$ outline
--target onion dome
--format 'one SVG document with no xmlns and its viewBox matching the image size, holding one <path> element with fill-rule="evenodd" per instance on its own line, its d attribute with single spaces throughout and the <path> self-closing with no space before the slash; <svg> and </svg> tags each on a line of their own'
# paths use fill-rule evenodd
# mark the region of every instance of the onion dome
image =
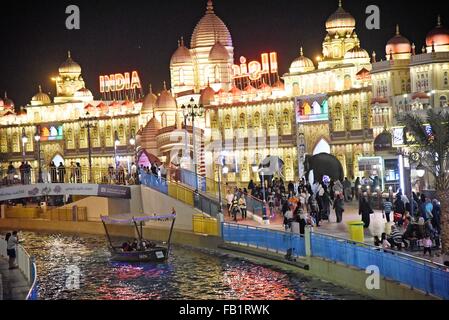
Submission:
<svg viewBox="0 0 449 320">
<path fill-rule="evenodd" d="M 162 91 L 157 99 L 156 103 L 156 107 L 159 109 L 169 109 L 176 110 L 177 106 L 177 103 L 175 99 L 170 92 L 170 91 L 167 90 L 165 80 L 164 82 L 164 90 Z"/>
<path fill-rule="evenodd" d="M 143 101 L 142 110 L 141 108 L 141 113 L 145 114 L 149 114 L 151 111 L 156 105 L 157 100 L 157 96 L 153 93 L 152 89 L 152 85 L 150 84 L 149 88 L 149 92 L 145 97 Z"/>
<path fill-rule="evenodd" d="M 352 33 L 355 28 L 356 24 L 355 18 L 349 13 L 344 10 L 342 6 L 341 0 L 339 0 L 339 7 L 336 12 L 335 12 L 327 19 L 326 24 L 326 29 L 328 33 L 333 34 L 337 33 L 342 34 Z"/>
<path fill-rule="evenodd" d="M 68 52 L 68 56 L 67 60 L 60 65 L 59 69 L 59 73 L 62 74 L 80 74 L 81 72 L 81 66 L 71 58 L 71 54 L 69 50 Z"/>
<path fill-rule="evenodd" d="M 22 106 L 17 114 L 19 116 L 26 116 L 27 114 L 27 110 L 24 108 Z"/>
<path fill-rule="evenodd" d="M 182 37 L 180 42 L 178 42 L 178 47 L 174 54 L 172 55 L 170 63 L 171 65 L 176 64 L 193 64 L 193 59 L 189 49 L 185 47 L 183 38 Z"/>
<path fill-rule="evenodd" d="M 46 94 L 42 92 L 42 89 L 40 84 L 38 93 L 33 96 L 31 101 L 31 105 L 41 105 L 50 104 L 51 102 L 51 101 L 50 97 Z"/>
<path fill-rule="evenodd" d="M 300 56 L 293 61 L 290 67 L 290 73 L 300 73 L 309 72 L 315 70 L 315 68 L 314 64 L 312 60 L 304 56 L 303 52 L 303 48 L 301 46 L 300 51 Z"/>
<path fill-rule="evenodd" d="M 271 88 L 268 84 L 265 83 L 265 79 L 263 79 L 263 81 L 259 88 L 259 90 L 261 90 L 265 93 L 270 93 L 272 89 Z"/>
<path fill-rule="evenodd" d="M 285 89 L 285 85 L 284 84 L 279 78 L 279 76 L 276 82 L 275 82 L 273 86 L 273 90 L 279 90 L 283 91 Z"/>
<path fill-rule="evenodd" d="M 6 109 L 13 110 L 14 110 L 15 105 L 13 101 L 7 97 L 7 93 L 6 91 L 4 97 L 3 102 L 3 106 L 6 111 Z"/>
<path fill-rule="evenodd" d="M 393 54 L 397 54 L 410 53 L 411 51 L 411 44 L 409 40 L 400 34 L 399 25 L 397 25 L 396 28 L 396 35 L 387 42 L 386 49 L 386 54 L 388 55 Z"/>
<path fill-rule="evenodd" d="M 199 101 L 200 104 L 205 105 L 210 105 L 213 100 L 214 102 L 215 98 L 215 92 L 209 85 L 204 89 L 202 90 L 201 95 Z"/>
<path fill-rule="evenodd" d="M 437 47 L 444 46 L 449 46 L 449 29 L 448 29 L 442 25 L 440 16 L 438 16 L 438 19 L 437 26 L 427 34 L 426 40 L 426 44 L 428 48 L 434 47 L 436 52 L 437 51 L 442 51 Z"/>
<path fill-rule="evenodd" d="M 207 4 L 207 8 L 206 13 L 196 26 L 193 33 L 191 43 L 191 48 L 206 47 L 212 47 L 216 42 L 217 35 L 223 45 L 227 47 L 232 47 L 232 40 L 231 35 L 227 27 L 224 23 L 214 12 L 213 4 L 211 0 L 209 0 Z"/>
<path fill-rule="evenodd" d="M 93 96 L 90 90 L 84 87 L 82 88 L 81 88 L 74 93 L 74 97 L 83 98 L 92 98 Z"/>
<path fill-rule="evenodd" d="M 257 89 L 252 86 L 250 82 L 248 82 L 248 84 L 244 89 L 245 92 L 249 94 L 253 94 L 257 93 Z"/>
<path fill-rule="evenodd" d="M 241 91 L 242 90 L 238 89 L 234 84 L 229 92 L 231 94 L 235 97 L 237 97 L 241 95 Z"/>
<path fill-rule="evenodd" d="M 224 47 L 218 40 L 212 48 L 209 54 L 209 60 L 212 61 L 218 61 L 216 60 L 223 61 L 228 61 L 230 57 L 229 53 L 225 47 Z"/>
<path fill-rule="evenodd" d="M 344 56 L 344 59 L 370 59 L 370 57 L 367 51 L 363 49 L 358 46 L 355 46 L 355 47 L 347 51 Z"/>
</svg>

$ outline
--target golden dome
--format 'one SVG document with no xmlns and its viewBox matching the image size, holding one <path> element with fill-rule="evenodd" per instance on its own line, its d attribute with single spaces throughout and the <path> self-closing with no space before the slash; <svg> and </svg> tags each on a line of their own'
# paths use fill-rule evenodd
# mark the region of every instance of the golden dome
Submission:
<svg viewBox="0 0 449 320">
<path fill-rule="evenodd" d="M 396 28 L 396 35 L 387 42 L 386 49 L 386 55 L 395 54 L 410 53 L 412 48 L 409 40 L 400 34 L 399 25 L 397 25 Z"/>
<path fill-rule="evenodd" d="M 69 50 L 68 52 L 68 56 L 67 60 L 60 65 L 59 69 L 59 73 L 62 74 L 80 74 L 81 72 L 81 66 L 71 58 L 71 54 Z"/>
<path fill-rule="evenodd" d="M 203 105 L 210 105 L 213 100 L 214 102 L 215 96 L 215 92 L 209 85 L 203 90 L 202 90 L 200 98 L 199 103 Z"/>
<path fill-rule="evenodd" d="M 301 46 L 300 51 L 300 56 L 293 61 L 290 67 L 290 73 L 302 73 L 312 71 L 316 69 L 312 60 L 304 56 L 303 52 L 303 48 Z"/>
<path fill-rule="evenodd" d="M 84 87 L 82 88 L 81 88 L 74 93 L 74 97 L 84 98 L 88 97 L 89 98 L 93 97 L 93 96 L 90 90 Z"/>
<path fill-rule="evenodd" d="M 336 12 L 335 12 L 327 19 L 326 24 L 326 30 L 332 34 L 337 33 L 342 34 L 351 33 L 355 29 L 356 23 L 355 18 L 349 13 L 344 10 L 342 6 L 341 0 L 339 0 L 339 7 Z"/>
<path fill-rule="evenodd" d="M 443 46 L 448 46 L 449 44 L 449 29 L 448 29 L 442 25 L 440 16 L 438 16 L 438 19 L 437 26 L 427 34 L 426 41 L 427 48 L 428 47 L 436 46 L 434 47 Z M 438 51 L 438 48 L 435 49 Z"/>
<path fill-rule="evenodd" d="M 222 45 L 218 40 L 212 48 L 209 54 L 209 60 L 212 61 L 219 60 L 224 61 L 228 61 L 230 57 L 229 53 L 223 45 Z"/>
<path fill-rule="evenodd" d="M 160 94 L 158 98 L 157 97 L 156 105 L 158 109 L 167 109 L 176 110 L 177 108 L 177 103 L 175 99 L 170 92 L 166 88 L 166 84 L 164 81 L 164 89 Z"/>
<path fill-rule="evenodd" d="M 363 49 L 358 46 L 355 46 L 355 47 L 347 51 L 344 56 L 344 59 L 370 59 L 370 57 L 367 51 Z"/>
<path fill-rule="evenodd" d="M 143 101 L 141 112 L 141 113 L 145 114 L 149 114 L 156 105 L 158 97 L 152 92 L 152 87 L 150 84 L 149 91 L 149 92 L 145 97 Z"/>
<path fill-rule="evenodd" d="M 32 97 L 31 104 L 34 105 L 39 105 L 50 104 L 51 102 L 51 101 L 50 97 L 46 94 L 42 92 L 42 89 L 40 84 L 39 86 L 39 92 Z"/>
<path fill-rule="evenodd" d="M 174 54 L 172 55 L 170 63 L 171 65 L 176 64 L 193 64 L 193 59 L 189 49 L 185 47 L 183 38 L 182 37 L 180 42 L 178 42 L 178 47 Z"/>
<path fill-rule="evenodd" d="M 206 13 L 196 26 L 193 33 L 191 43 L 191 47 L 192 49 L 200 47 L 212 47 L 216 42 L 216 38 L 220 39 L 222 44 L 226 47 L 232 47 L 232 40 L 231 35 L 227 27 L 224 23 L 214 12 L 213 8 L 213 4 L 211 0 L 209 0 L 207 4 L 207 8 Z"/>
</svg>

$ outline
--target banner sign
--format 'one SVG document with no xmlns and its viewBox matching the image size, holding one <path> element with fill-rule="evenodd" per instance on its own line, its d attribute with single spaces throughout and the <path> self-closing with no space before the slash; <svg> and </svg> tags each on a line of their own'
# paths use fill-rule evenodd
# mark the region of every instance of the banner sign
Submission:
<svg viewBox="0 0 449 320">
<path fill-rule="evenodd" d="M 77 195 L 94 196 L 114 198 L 131 199 L 130 188 L 123 186 L 106 186 L 94 184 L 61 184 L 55 183 L 53 184 L 42 184 L 20 185 L 2 188 L 0 188 L 0 201 L 2 201 L 32 197 L 53 196 L 70 195 Z"/>
</svg>

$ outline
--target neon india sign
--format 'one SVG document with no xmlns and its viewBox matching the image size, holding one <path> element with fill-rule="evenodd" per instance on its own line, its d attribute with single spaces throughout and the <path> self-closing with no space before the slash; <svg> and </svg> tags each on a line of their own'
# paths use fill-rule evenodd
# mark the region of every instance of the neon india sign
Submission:
<svg viewBox="0 0 449 320">
<path fill-rule="evenodd" d="M 63 140 L 63 127 L 61 126 L 45 126 L 40 128 L 40 140 L 43 141 L 52 141 Z"/>
<path fill-rule="evenodd" d="M 257 61 L 250 61 L 249 64 L 244 56 L 240 57 L 240 65 L 233 65 L 232 70 L 232 78 L 235 79 L 244 78 L 248 78 L 253 81 L 259 80 L 263 75 L 270 74 L 274 74 L 278 72 L 278 61 L 276 52 L 269 53 L 261 53 L 261 62 Z"/>
<path fill-rule="evenodd" d="M 118 92 L 126 90 L 133 90 L 142 88 L 140 79 L 139 75 L 137 71 L 132 71 L 131 73 L 127 72 L 123 74 L 119 73 L 108 75 L 103 75 L 99 76 L 100 89 L 100 93 Z"/>
</svg>

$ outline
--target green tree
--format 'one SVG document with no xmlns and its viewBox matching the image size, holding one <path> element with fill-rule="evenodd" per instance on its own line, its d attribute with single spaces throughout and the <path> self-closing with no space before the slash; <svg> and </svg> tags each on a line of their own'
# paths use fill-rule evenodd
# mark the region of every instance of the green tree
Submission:
<svg viewBox="0 0 449 320">
<path fill-rule="evenodd" d="M 410 113 L 398 116 L 398 122 L 406 127 L 407 131 L 415 138 L 416 142 L 412 148 L 421 155 L 421 164 L 435 177 L 435 187 L 438 199 L 441 203 L 441 230 L 442 253 L 449 257 L 449 112 L 438 109 L 429 109 L 425 115 L 421 115 Z"/>
</svg>

